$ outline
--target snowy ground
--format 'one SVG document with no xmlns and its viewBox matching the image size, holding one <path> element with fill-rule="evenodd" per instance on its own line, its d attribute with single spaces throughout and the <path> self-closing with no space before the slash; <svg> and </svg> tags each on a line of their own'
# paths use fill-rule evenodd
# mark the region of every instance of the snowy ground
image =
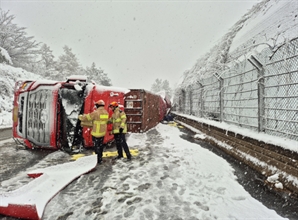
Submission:
<svg viewBox="0 0 298 220">
<path fill-rule="evenodd" d="M 12 127 L 12 113 L 7 111 L 3 112 L 0 112 L 0 129 L 5 128 Z"/>
<path fill-rule="evenodd" d="M 189 142 L 181 138 L 182 132 L 175 126 L 161 124 L 144 134 L 131 134 L 128 139 L 128 143 L 131 149 L 139 149 L 139 154 L 131 162 L 119 161 L 113 164 L 111 158 L 105 158 L 103 164 L 97 167 L 95 171 L 82 176 L 70 184 L 52 199 L 47 205 L 43 216 L 43 220 L 52 219 L 102 219 L 106 220 L 129 219 L 150 219 L 154 220 L 179 219 L 187 220 L 194 219 L 206 220 L 221 219 L 284 219 L 273 210 L 268 209 L 261 203 L 250 196 L 238 182 L 231 165 L 222 158 L 197 144 Z M 69 161 L 72 156 L 60 151 L 48 155 L 35 165 L 27 169 L 27 171 L 48 166 Z M 31 181 L 26 176 L 26 171 L 19 171 L 14 177 L 1 182 L 0 192 L 4 191 L 13 190 Z M 0 146 L 6 144 L 0 141 Z M 3 220 L 12 218 L 2 217 Z M 22 151 L 25 157 L 26 151 Z"/>
</svg>

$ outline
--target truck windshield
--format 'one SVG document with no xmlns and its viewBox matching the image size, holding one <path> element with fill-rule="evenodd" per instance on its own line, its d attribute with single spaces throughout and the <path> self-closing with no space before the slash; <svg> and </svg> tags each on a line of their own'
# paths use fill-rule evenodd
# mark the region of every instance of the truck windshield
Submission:
<svg viewBox="0 0 298 220">
<path fill-rule="evenodd" d="M 78 115 L 83 112 L 84 104 L 84 91 L 78 91 L 73 88 L 61 88 L 59 91 L 59 98 L 61 107 L 60 112 L 60 118 L 61 116 L 60 122 L 61 130 L 60 128 L 61 134 L 61 143 L 62 147 L 66 150 L 75 150 L 82 145 L 82 137 L 81 133 L 82 131 L 78 119 Z"/>
</svg>

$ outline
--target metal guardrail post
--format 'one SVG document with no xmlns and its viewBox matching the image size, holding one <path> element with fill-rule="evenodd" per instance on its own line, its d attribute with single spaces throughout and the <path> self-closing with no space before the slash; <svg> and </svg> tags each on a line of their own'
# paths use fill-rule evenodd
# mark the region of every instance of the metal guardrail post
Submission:
<svg viewBox="0 0 298 220">
<path fill-rule="evenodd" d="M 264 130 L 264 116 L 265 112 L 264 103 L 264 94 L 265 90 L 264 81 L 264 71 L 265 73 L 263 66 L 257 58 L 252 55 L 248 59 L 248 61 L 257 69 L 258 73 L 258 130 L 259 132 L 263 132 Z"/>
</svg>

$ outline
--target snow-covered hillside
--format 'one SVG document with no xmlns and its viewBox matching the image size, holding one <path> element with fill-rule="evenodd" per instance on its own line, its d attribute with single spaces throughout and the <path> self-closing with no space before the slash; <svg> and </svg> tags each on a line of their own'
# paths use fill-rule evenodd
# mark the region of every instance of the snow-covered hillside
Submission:
<svg viewBox="0 0 298 220">
<path fill-rule="evenodd" d="M 228 32 L 222 38 L 218 44 L 213 47 L 210 51 L 200 58 L 198 59 L 196 64 L 184 73 L 180 86 L 184 88 L 191 84 L 198 79 L 207 77 L 215 73 L 219 73 L 227 69 L 231 62 L 236 60 L 240 57 L 249 53 L 255 53 L 266 47 L 270 47 L 273 51 L 279 48 L 279 46 L 293 39 L 298 37 L 298 5 L 297 0 L 291 0 L 287 1 L 281 0 L 264 0 L 253 7 L 249 12 L 242 16 L 236 24 L 232 26 Z"/>
<path fill-rule="evenodd" d="M 17 81 L 23 79 L 42 79 L 39 75 L 29 72 L 20 68 L 15 68 L 9 65 L 3 64 L 0 63 L 0 117 L 0 128 L 2 127 L 6 127 L 11 126 L 12 122 L 12 118 L 13 96 L 13 92 L 16 80 Z"/>
<path fill-rule="evenodd" d="M 270 47 L 275 49 L 290 40 L 298 37 L 298 4 L 297 0 L 283 1 L 282 0 L 276 1 L 270 0 L 272 1 L 264 1 L 264 4 L 262 8 L 256 5 L 254 10 L 260 10 L 256 13 L 253 13 L 250 18 L 244 21 L 242 27 L 236 35 L 232 42 L 230 49 L 230 53 L 232 54 L 236 52 L 244 52 L 248 51 L 252 48 L 258 47 L 263 44 Z"/>
</svg>

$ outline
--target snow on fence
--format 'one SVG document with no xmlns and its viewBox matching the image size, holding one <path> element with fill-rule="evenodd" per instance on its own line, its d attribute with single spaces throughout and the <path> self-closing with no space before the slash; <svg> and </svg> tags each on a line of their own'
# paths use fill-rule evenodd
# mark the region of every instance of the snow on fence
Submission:
<svg viewBox="0 0 298 220">
<path fill-rule="evenodd" d="M 209 78 L 199 80 L 191 85 L 186 89 L 181 89 L 179 96 L 179 107 L 178 112 L 214 120 L 222 121 L 272 135 L 284 137 L 298 141 L 298 37 L 281 46 L 273 51 L 269 48 L 267 48 L 257 55 L 251 55 L 241 62 L 234 60 L 235 64 L 230 69 L 220 73 L 215 73 Z"/>
</svg>

